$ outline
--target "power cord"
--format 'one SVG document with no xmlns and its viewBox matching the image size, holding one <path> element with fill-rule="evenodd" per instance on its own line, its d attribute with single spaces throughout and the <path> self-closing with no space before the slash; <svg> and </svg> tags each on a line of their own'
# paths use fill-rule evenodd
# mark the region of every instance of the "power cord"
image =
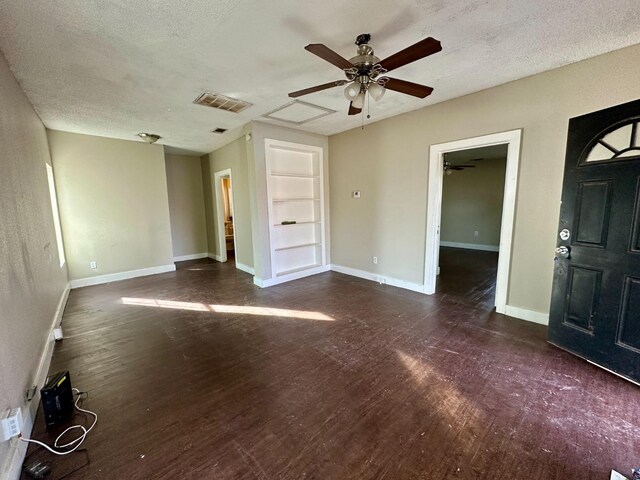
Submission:
<svg viewBox="0 0 640 480">
<path fill-rule="evenodd" d="M 76 451 L 86 438 L 88 434 L 96 424 L 99 416 L 95 413 L 85 409 L 81 408 L 78 404 L 86 392 L 81 392 L 76 388 L 72 388 L 72 391 L 78 396 L 74 404 L 75 407 L 78 411 L 92 415 L 94 418 L 93 422 L 88 429 L 81 425 L 74 425 L 66 429 L 58 436 L 54 442 L 53 448 L 42 442 L 36 440 L 24 438 L 20 435 L 20 440 L 26 442 L 38 444 L 56 455 L 66 455 Z M 79 428 L 82 432 L 79 437 L 69 442 L 59 446 L 59 443 L 66 433 Z M 62 449 L 69 448 L 74 447 L 69 450 L 63 451 L 57 451 L 52 448 Z"/>
</svg>

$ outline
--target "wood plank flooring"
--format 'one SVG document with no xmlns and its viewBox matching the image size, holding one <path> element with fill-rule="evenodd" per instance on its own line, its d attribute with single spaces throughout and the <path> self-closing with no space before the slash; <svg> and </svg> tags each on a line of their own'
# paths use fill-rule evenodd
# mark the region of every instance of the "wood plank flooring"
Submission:
<svg viewBox="0 0 640 480">
<path fill-rule="evenodd" d="M 83 405 L 99 414 L 98 424 L 85 441 L 91 463 L 68 478 L 78 479 L 436 479 L 607 479 L 611 468 L 626 471 L 640 462 L 639 388 L 547 344 L 546 328 L 493 313 L 491 285 L 475 286 L 459 257 L 443 253 L 442 262 L 450 265 L 436 295 L 428 296 L 335 273 L 327 273 L 262 290 L 254 286 L 249 275 L 208 259 L 181 263 L 176 272 L 71 291 L 63 322 L 65 340 L 56 346 L 51 371 L 70 369 L 73 385 L 91 394 Z M 37 450 L 34 455 L 54 462 L 54 479 L 83 464 L 83 454 L 56 458 Z M 46 430 L 39 414 L 33 437 L 50 441 L 56 436 Z M 491 271 L 493 263 L 476 258 L 479 265 Z"/>
</svg>

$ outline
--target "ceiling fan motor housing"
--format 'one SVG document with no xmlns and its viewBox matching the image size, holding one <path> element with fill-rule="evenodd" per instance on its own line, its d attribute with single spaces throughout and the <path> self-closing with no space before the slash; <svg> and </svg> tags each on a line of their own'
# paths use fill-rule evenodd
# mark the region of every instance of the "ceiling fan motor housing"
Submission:
<svg viewBox="0 0 640 480">
<path fill-rule="evenodd" d="M 374 55 L 374 49 L 368 43 L 371 37 L 371 34 L 363 34 L 358 36 L 356 43 L 358 46 L 357 51 L 357 55 L 348 60 L 354 67 L 345 70 L 347 77 L 350 81 L 356 81 L 361 84 L 365 90 L 369 83 L 376 80 L 374 79 L 382 72 L 380 67 L 376 68 L 374 67 L 380 63 L 380 58 Z"/>
</svg>

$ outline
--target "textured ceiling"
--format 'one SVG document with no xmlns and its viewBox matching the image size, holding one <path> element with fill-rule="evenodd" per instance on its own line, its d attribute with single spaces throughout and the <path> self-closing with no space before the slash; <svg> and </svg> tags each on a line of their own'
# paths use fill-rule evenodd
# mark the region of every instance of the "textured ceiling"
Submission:
<svg viewBox="0 0 640 480">
<path fill-rule="evenodd" d="M 444 51 L 394 71 L 394 76 L 435 87 L 434 95 L 423 100 L 390 91 L 379 103 L 371 105 L 371 121 L 409 111 L 640 42 L 640 11 L 637 0 L 406 0 L 329 0 L 314 2 L 296 0 L 258 1 L 234 0 L 152 1 L 114 0 L 0 0 L 0 45 L 14 73 L 46 125 L 53 129 L 127 139 L 142 131 L 161 134 L 161 143 L 189 151 L 208 152 L 225 143 L 242 125 L 288 102 L 287 92 L 343 78 L 341 71 L 302 49 L 307 43 L 323 43 L 348 58 L 355 54 L 355 35 L 369 31 L 377 55 L 383 58 L 429 35 L 441 40 Z M 346 117 L 347 103 L 339 88 L 302 97 L 306 101 L 339 111 L 298 128 L 321 134 L 332 134 L 358 126 L 362 117 Z M 239 98 L 254 104 L 240 114 L 218 111 L 191 103 L 204 90 Z M 225 136 L 210 133 L 216 126 L 231 129 Z"/>
</svg>

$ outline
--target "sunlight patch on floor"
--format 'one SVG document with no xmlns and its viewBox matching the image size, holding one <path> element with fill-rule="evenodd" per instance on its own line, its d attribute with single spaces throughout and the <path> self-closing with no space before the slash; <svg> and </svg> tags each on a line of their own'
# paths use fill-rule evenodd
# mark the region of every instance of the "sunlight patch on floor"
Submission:
<svg viewBox="0 0 640 480">
<path fill-rule="evenodd" d="M 231 305 L 209 305 L 201 303 L 142 298 L 121 297 L 123 305 L 142 306 L 170 309 L 224 313 L 240 314 L 262 316 L 269 316 L 324 321 L 335 321 L 331 317 L 319 312 L 285 309 L 266 307 Z"/>
<path fill-rule="evenodd" d="M 435 371 L 431 365 L 399 350 L 395 351 L 404 366 L 410 373 L 415 381 L 419 386 L 429 388 L 428 395 L 434 409 L 449 426 L 458 425 L 463 422 L 466 431 L 478 431 L 481 413 L 475 406 L 475 402 L 460 391 Z"/>
</svg>

